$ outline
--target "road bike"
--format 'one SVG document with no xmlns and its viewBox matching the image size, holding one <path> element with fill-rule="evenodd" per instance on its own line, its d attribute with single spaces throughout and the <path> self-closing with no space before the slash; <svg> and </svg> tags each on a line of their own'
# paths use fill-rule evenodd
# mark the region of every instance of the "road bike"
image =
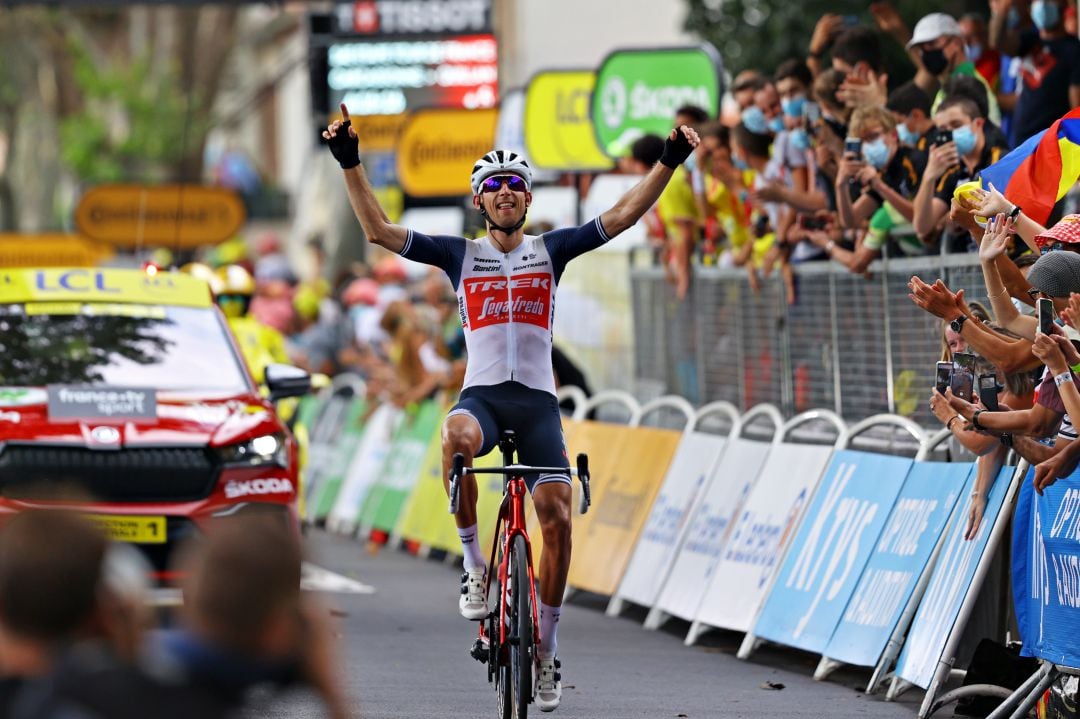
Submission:
<svg viewBox="0 0 1080 719">
<path fill-rule="evenodd" d="M 497 600 L 496 608 L 480 621 L 478 636 L 470 652 L 471 656 L 487 666 L 489 682 L 495 685 L 502 719 L 526 719 L 528 706 L 533 700 L 533 676 L 538 671 L 539 657 L 536 645 L 539 634 L 536 592 L 530 542 L 527 531 L 524 499 L 527 492 L 524 476 L 537 474 L 566 473 L 577 476 L 582 485 L 580 512 L 584 514 L 591 503 L 587 455 L 577 455 L 576 471 L 568 467 L 532 467 L 513 463 L 516 446 L 514 433 L 506 430 L 499 441 L 504 466 L 495 468 L 466 468 L 462 454 L 454 454 L 449 486 L 450 514 L 456 514 L 459 506 L 460 479 L 468 474 L 503 474 L 503 492 L 489 564 L 485 597 L 490 597 L 493 581 Z"/>
</svg>

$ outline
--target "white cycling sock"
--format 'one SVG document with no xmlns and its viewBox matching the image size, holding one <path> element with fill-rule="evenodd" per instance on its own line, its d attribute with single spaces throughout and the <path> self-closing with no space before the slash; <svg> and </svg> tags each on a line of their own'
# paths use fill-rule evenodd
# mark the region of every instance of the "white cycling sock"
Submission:
<svg viewBox="0 0 1080 719">
<path fill-rule="evenodd" d="M 554 657 L 557 652 L 557 627 L 561 613 L 561 606 L 550 606 L 540 601 L 539 626 L 540 624 L 539 652 L 542 657 Z"/>
<path fill-rule="evenodd" d="M 463 565 L 465 570 L 478 569 L 486 568 L 486 563 L 480 549 L 477 534 L 477 525 L 475 524 L 467 528 L 458 528 L 458 532 L 462 545 L 464 557 Z"/>
</svg>

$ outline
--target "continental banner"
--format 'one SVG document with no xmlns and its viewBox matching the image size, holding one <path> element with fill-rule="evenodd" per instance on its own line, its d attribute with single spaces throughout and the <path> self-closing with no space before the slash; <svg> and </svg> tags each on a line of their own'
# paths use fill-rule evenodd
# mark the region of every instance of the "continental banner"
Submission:
<svg viewBox="0 0 1080 719">
<path fill-rule="evenodd" d="M 722 437 L 702 432 L 691 431 L 684 434 L 656 500 L 653 505 L 643 532 L 635 548 L 619 587 L 618 596 L 644 606 L 653 607 L 661 589 L 660 580 L 666 576 L 687 528 L 689 517 L 706 490 L 712 470 L 723 452 L 726 440 Z"/>
<path fill-rule="evenodd" d="M 597 463 L 603 471 L 594 471 L 593 506 L 589 513 L 583 516 L 574 529 L 574 548 L 568 583 L 573 587 L 609 596 L 614 594 L 677 448 L 682 432 L 665 429 L 585 423 L 578 431 L 579 445 L 585 444 L 584 437 L 590 435 L 590 444 L 597 449 L 596 455 L 607 455 L 607 461 Z"/>
<path fill-rule="evenodd" d="M 464 110 L 458 109 L 432 109 L 418 111 L 411 116 L 402 133 L 399 142 L 397 173 L 401 186 L 407 194 L 418 197 L 437 197 L 471 195 L 470 175 L 476 160 L 492 149 L 498 113 L 495 109 Z"/>
<path fill-rule="evenodd" d="M 396 526 L 398 518 L 419 476 L 428 445 L 432 436 L 438 434 L 438 428 L 446 409 L 442 405 L 434 401 L 424 401 L 412 411 L 407 410 L 392 439 L 390 448 L 384 460 L 378 479 L 367 494 L 359 513 L 359 526 L 389 532 Z"/>
<path fill-rule="evenodd" d="M 681 545 L 666 581 L 660 592 L 656 606 L 665 613 L 689 621 L 694 619 L 720 558 L 734 521 L 754 486 L 770 450 L 771 444 L 738 437 L 727 439 L 727 448 L 718 464 L 714 467 L 703 496 L 690 519 L 685 539 Z"/>
<path fill-rule="evenodd" d="M 748 631 L 769 590 L 772 578 L 785 551 L 791 542 L 832 452 L 832 446 L 789 444 L 781 444 L 773 447 L 758 480 L 738 515 L 700 608 L 697 618 L 703 624 L 744 632 Z"/>
<path fill-rule="evenodd" d="M 593 70 L 558 70 L 541 72 L 531 78 L 526 88 L 524 116 L 524 137 L 529 159 L 537 168 L 561 171 L 605 171 L 612 168 L 612 162 L 597 144 L 590 111 L 590 100 L 597 76 Z"/>
</svg>

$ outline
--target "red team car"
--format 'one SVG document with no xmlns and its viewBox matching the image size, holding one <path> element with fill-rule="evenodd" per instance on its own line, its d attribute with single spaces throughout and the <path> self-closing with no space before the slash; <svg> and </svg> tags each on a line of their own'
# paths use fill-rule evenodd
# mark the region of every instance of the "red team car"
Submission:
<svg viewBox="0 0 1080 719">
<path fill-rule="evenodd" d="M 308 392 L 311 378 L 299 368 L 272 364 L 265 373 L 269 398 L 261 395 L 205 283 L 185 274 L 134 270 L 80 269 L 0 270 L 0 517 L 30 507 L 73 503 L 100 522 L 113 538 L 141 546 L 162 579 L 171 548 L 213 517 L 233 513 L 252 503 L 281 512 L 284 520 L 297 527 L 298 467 L 296 441 L 276 413 L 271 401 Z"/>
</svg>

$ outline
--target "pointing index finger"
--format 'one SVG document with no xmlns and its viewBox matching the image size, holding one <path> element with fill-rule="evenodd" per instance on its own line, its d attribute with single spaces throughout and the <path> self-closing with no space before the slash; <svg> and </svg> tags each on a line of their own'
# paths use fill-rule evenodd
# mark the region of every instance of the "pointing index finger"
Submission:
<svg viewBox="0 0 1080 719">
<path fill-rule="evenodd" d="M 340 103 L 340 109 L 343 117 L 343 121 L 350 121 L 350 116 L 348 110 L 344 102 Z"/>
</svg>

